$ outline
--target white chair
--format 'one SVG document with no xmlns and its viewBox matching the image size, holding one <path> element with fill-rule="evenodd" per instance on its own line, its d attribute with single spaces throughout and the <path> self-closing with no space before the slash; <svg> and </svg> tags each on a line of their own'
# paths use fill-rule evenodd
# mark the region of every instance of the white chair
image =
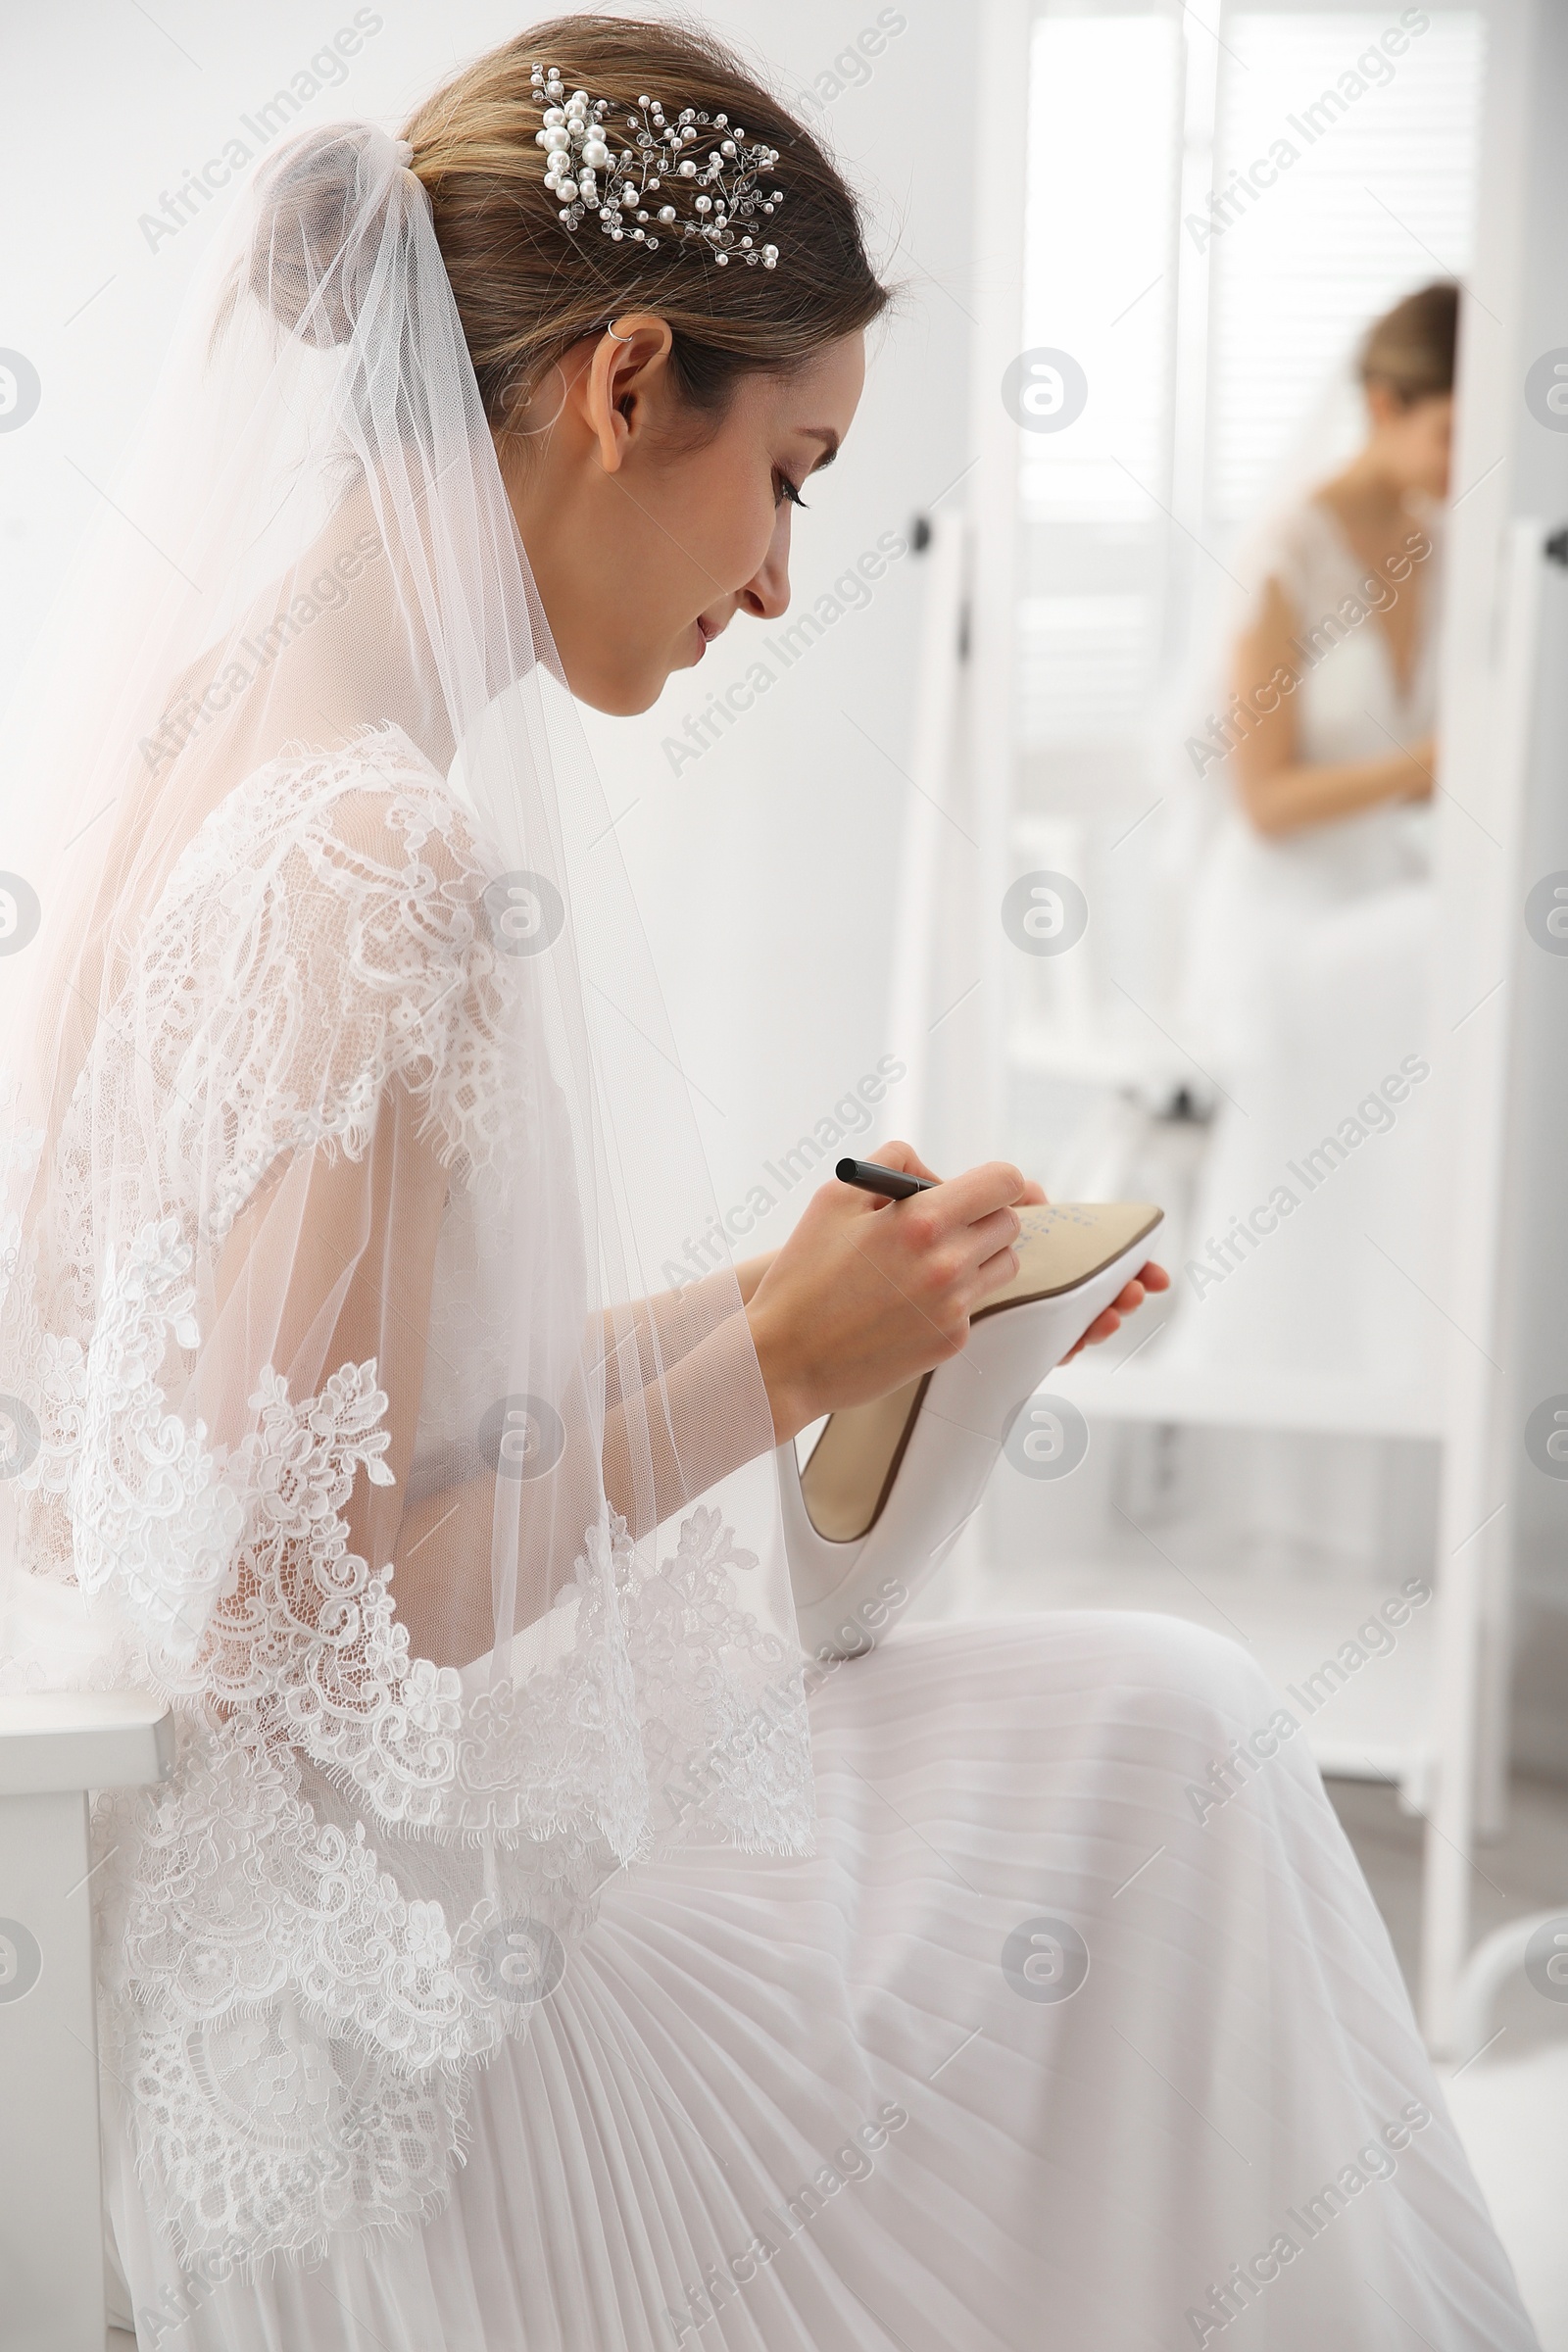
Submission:
<svg viewBox="0 0 1568 2352">
<path fill-rule="evenodd" d="M 8 2352 L 134 2352 L 133 2338 L 106 2324 L 98 2068 L 88 1827 L 90 1789 L 148 1785 L 166 1777 L 174 1754 L 173 1718 L 164 1701 L 134 1691 L 0 1696 L 0 2335 Z"/>
</svg>

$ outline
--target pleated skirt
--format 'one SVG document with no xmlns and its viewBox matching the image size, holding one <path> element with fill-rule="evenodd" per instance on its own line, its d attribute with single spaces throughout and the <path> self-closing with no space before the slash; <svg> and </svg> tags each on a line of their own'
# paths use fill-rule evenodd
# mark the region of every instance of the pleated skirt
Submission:
<svg viewBox="0 0 1568 2352">
<path fill-rule="evenodd" d="M 1090 1611 L 965 1627 L 909 1628 L 829 1677 L 810 1702 L 820 1819 L 815 1856 L 786 1860 L 708 1850 L 622 1874 L 521 2043 L 510 2044 L 473 2080 L 466 2155 L 444 2209 L 416 2231 L 356 2239 L 195 2293 L 145 2210 L 124 2141 L 111 2129 L 106 2154 L 113 2263 L 143 2352 L 1157 2352 L 1233 2343 L 1249 2352 L 1523 2352 L 1538 2342 L 1425 2054 L 1387 1934 L 1300 1735 L 1243 1649 L 1176 1619 Z"/>
</svg>

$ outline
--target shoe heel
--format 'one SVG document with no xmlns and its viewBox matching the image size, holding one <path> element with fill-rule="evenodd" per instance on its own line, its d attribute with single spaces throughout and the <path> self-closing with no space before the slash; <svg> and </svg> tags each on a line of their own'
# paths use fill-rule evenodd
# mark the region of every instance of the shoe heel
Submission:
<svg viewBox="0 0 1568 2352">
<path fill-rule="evenodd" d="M 1013 1414 L 1143 1264 L 1163 1212 L 1147 1204 L 1083 1204 L 1025 1210 L 1017 1276 L 972 1317 L 969 1342 L 960 1354 L 885 1397 L 829 1417 L 803 1470 L 792 1442 L 777 1449 L 784 1532 L 803 1645 L 820 1657 L 845 1658 L 869 1648 L 940 1566 L 978 1506 Z"/>
</svg>

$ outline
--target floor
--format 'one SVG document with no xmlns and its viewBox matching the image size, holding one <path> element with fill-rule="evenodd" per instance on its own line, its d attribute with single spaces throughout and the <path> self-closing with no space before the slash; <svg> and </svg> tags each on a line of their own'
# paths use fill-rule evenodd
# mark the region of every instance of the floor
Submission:
<svg viewBox="0 0 1568 2352">
<path fill-rule="evenodd" d="M 1521 1979 L 1499 2001 L 1488 2031 L 1496 2038 L 1457 2074 L 1442 2069 L 1446 2094 L 1546 2352 L 1568 2352 L 1568 2003 L 1545 2001 Z M 1473 1888 L 1476 1939 L 1511 1919 L 1562 1906 L 1568 1915 L 1568 1788 L 1523 1778 L 1512 1785 L 1507 1834 L 1480 1850 Z M 1422 1823 L 1401 1813 L 1396 1792 L 1390 1787 L 1331 1779 L 1330 1792 L 1390 1928 L 1407 1982 L 1414 1985 L 1418 1957 Z"/>
</svg>

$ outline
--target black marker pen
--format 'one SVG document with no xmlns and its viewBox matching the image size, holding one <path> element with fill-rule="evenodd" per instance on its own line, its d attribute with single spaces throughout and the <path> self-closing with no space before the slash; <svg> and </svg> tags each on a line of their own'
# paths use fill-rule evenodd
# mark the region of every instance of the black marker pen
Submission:
<svg viewBox="0 0 1568 2352">
<path fill-rule="evenodd" d="M 933 1188 L 934 1181 L 917 1177 L 871 1162 L 846 1157 L 836 1163 L 835 1174 L 841 1182 L 897 1200 Z"/>
</svg>

